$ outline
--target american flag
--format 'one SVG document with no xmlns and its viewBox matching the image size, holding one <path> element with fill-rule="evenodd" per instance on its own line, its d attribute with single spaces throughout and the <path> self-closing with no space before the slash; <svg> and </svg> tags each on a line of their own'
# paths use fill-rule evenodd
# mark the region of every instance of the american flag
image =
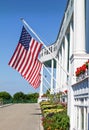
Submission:
<svg viewBox="0 0 89 130">
<path fill-rule="evenodd" d="M 8 64 L 19 72 L 32 86 L 36 88 L 38 87 L 38 80 L 39 80 L 38 78 L 40 74 L 42 63 L 38 60 L 38 56 L 40 52 L 42 45 L 43 44 L 39 43 L 34 39 L 33 38 L 27 31 L 24 26 L 23 26 L 21 34 L 20 39 L 16 48 L 13 55 L 10 60 Z M 37 83 L 35 83 L 36 81 Z M 37 86 L 35 85 L 37 84 Z"/>
</svg>

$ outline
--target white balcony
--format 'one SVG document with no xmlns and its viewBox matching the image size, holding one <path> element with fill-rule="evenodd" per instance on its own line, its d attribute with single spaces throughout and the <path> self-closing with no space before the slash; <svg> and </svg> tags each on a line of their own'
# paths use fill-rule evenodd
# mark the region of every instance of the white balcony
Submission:
<svg viewBox="0 0 89 130">
<path fill-rule="evenodd" d="M 53 59 L 53 55 L 55 57 L 56 56 L 57 47 L 56 44 L 53 44 L 47 47 L 49 49 L 49 51 L 45 48 L 42 49 L 40 53 L 40 60 L 41 62 L 44 63 L 44 62 L 50 61 L 51 59 Z M 49 52 L 49 51 L 51 51 Z M 51 53 L 50 53 L 51 52 Z"/>
</svg>

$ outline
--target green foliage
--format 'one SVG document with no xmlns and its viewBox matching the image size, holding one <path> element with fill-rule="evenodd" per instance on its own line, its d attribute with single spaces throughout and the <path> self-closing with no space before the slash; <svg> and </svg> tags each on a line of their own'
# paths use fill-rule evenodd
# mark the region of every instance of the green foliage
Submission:
<svg viewBox="0 0 89 130">
<path fill-rule="evenodd" d="M 25 98 L 25 94 L 22 92 L 18 92 L 14 94 L 13 97 L 13 102 L 18 102 L 16 101 L 20 102 L 24 102 L 23 101 Z"/>
<path fill-rule="evenodd" d="M 0 92 L 0 98 L 2 98 L 4 100 L 8 100 L 12 98 L 10 94 L 8 92 L 2 91 L 4 92 Z"/>
<path fill-rule="evenodd" d="M 38 93 L 26 94 L 25 94 L 22 92 L 18 92 L 14 94 L 13 97 L 13 102 L 16 103 L 36 103 L 39 95 Z"/>
<path fill-rule="evenodd" d="M 18 92 L 13 95 L 13 98 L 8 92 L 2 91 L 4 92 L 0 92 L 0 104 L 14 103 L 36 103 L 39 96 L 39 94 L 37 93 L 25 94 L 22 92 Z"/>
<path fill-rule="evenodd" d="M 41 102 L 40 104 L 42 111 L 43 116 L 42 121 L 42 125 L 43 123 L 44 130 L 69 130 L 69 118 L 67 114 L 67 110 L 64 104 L 58 103 L 59 104 L 55 103 L 49 102 L 45 101 L 47 102 Z"/>
<path fill-rule="evenodd" d="M 46 92 L 46 95 L 50 95 L 50 90 L 49 88 Z"/>
<path fill-rule="evenodd" d="M 0 96 L 1 104 L 11 103 L 12 101 L 12 97 L 8 92 L 2 91 L 4 92 L 0 92 Z"/>
<path fill-rule="evenodd" d="M 49 98 L 47 99 L 49 99 L 51 103 L 55 103 L 60 102 L 60 98 L 61 92 L 56 94 L 50 94 L 50 90 L 49 88 L 43 96 L 45 95 L 45 96 Z"/>
<path fill-rule="evenodd" d="M 67 130 L 69 127 L 69 118 L 66 113 L 67 112 L 63 111 L 54 115 L 53 120 L 57 122 L 56 125 L 56 127 L 55 128 L 63 130 Z"/>
<path fill-rule="evenodd" d="M 1 97 L 0 99 L 0 105 L 4 104 L 3 103 L 3 99 Z"/>
<path fill-rule="evenodd" d="M 50 130 L 57 130 L 55 129 L 60 130 L 68 130 L 69 128 L 69 118 L 66 114 L 65 112 L 59 112 L 61 113 L 57 113 L 53 115 L 45 117 L 43 120 L 43 122 L 44 130 L 48 130 L 50 127 Z"/>
<path fill-rule="evenodd" d="M 27 100 L 29 100 L 31 102 L 36 103 L 39 96 L 39 94 L 37 93 L 30 93 L 32 94 L 27 94 Z"/>
<path fill-rule="evenodd" d="M 37 93 L 25 94 L 22 92 L 18 92 L 13 95 L 13 97 L 8 93 L 4 91 L 2 92 L 0 92 L 0 105 L 10 103 L 36 103 L 39 96 L 39 94 Z"/>
</svg>

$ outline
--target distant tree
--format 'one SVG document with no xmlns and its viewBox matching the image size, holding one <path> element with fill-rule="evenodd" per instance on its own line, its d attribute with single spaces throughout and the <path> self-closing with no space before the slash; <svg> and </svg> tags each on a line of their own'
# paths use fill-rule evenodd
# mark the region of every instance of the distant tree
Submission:
<svg viewBox="0 0 89 130">
<path fill-rule="evenodd" d="M 0 92 L 0 98 L 4 100 L 9 100 L 13 97 L 7 92 L 3 91 L 4 92 Z"/>
<path fill-rule="evenodd" d="M 36 104 L 39 94 L 37 93 L 25 94 L 22 92 L 18 92 L 14 94 L 13 97 L 13 102 L 18 103 L 34 103 L 35 102 Z"/>
<path fill-rule="evenodd" d="M 12 97 L 8 92 L 2 91 L 4 92 L 0 92 L 0 103 L 3 104 L 7 104 L 12 102 Z"/>
<path fill-rule="evenodd" d="M 39 94 L 37 93 L 30 93 L 32 94 L 27 94 L 27 99 L 32 102 L 37 102 L 37 100 L 39 96 Z"/>
<path fill-rule="evenodd" d="M 23 101 L 25 98 L 25 94 L 22 92 L 18 92 L 14 94 L 13 97 L 13 101 L 16 102 L 23 102 Z"/>
</svg>

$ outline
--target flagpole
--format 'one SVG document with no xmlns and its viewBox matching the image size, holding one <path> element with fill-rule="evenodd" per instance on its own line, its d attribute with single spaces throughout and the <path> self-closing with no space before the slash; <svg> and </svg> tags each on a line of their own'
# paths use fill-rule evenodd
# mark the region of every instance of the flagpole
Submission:
<svg viewBox="0 0 89 130">
<path fill-rule="evenodd" d="M 71 76 L 69 74 L 62 66 L 59 62 L 57 58 L 55 58 L 55 57 L 52 53 L 47 47 L 44 43 L 39 37 L 33 30 L 22 17 L 21 19 L 22 23 L 23 23 L 27 30 L 32 32 L 43 45 L 48 51 L 54 59 L 55 59 L 62 69 L 66 74 L 67 76 Z"/>
</svg>

